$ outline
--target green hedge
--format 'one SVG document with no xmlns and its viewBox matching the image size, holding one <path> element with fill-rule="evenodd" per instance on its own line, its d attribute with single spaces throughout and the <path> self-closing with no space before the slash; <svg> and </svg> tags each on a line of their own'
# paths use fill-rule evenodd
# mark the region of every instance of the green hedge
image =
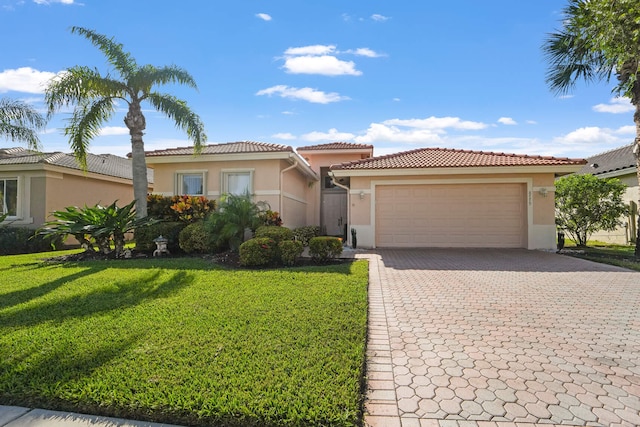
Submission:
<svg viewBox="0 0 640 427">
<path fill-rule="evenodd" d="M 294 239 L 293 231 L 288 228 L 279 226 L 261 226 L 256 230 L 255 235 L 256 238 L 267 237 L 272 239 L 276 241 L 276 243 L 280 243 L 281 241 L 292 240 Z"/>
<path fill-rule="evenodd" d="M 292 240 L 281 241 L 278 245 L 278 251 L 281 263 L 287 266 L 293 266 L 304 250 L 304 246 L 301 242 Z"/>
<path fill-rule="evenodd" d="M 157 238 L 161 235 L 168 239 L 168 249 L 173 253 L 180 252 L 179 239 L 179 233 L 188 225 L 183 222 L 161 222 L 156 224 L 136 229 L 134 233 L 134 239 L 136 243 L 136 249 L 145 252 L 152 252 L 156 249 L 156 245 L 153 240 Z"/>
<path fill-rule="evenodd" d="M 23 227 L 4 226 L 0 226 L 0 255 L 21 254 L 51 251 L 52 247 L 59 248 L 63 245 L 60 238 L 52 239 L 46 239 L 39 235 L 35 234 L 36 230 Z"/>
<path fill-rule="evenodd" d="M 204 222 L 200 221 L 188 225 L 179 232 L 179 247 L 186 253 L 206 253 L 211 252 L 211 238 L 204 226 Z"/>
<path fill-rule="evenodd" d="M 277 244 L 273 239 L 266 237 L 259 238 L 254 238 L 246 241 L 240 245 L 239 250 L 240 264 L 244 266 L 250 267 L 265 266 L 271 264 L 274 260 L 276 256 L 276 250 Z"/>
<path fill-rule="evenodd" d="M 336 237 L 324 236 L 311 238 L 309 245 L 309 253 L 314 261 L 319 262 L 326 262 L 341 255 L 343 248 L 342 239 Z"/>
<path fill-rule="evenodd" d="M 304 226 L 293 229 L 294 239 L 300 241 L 305 247 L 309 245 L 310 240 L 314 237 L 319 236 L 320 232 L 320 226 Z"/>
</svg>

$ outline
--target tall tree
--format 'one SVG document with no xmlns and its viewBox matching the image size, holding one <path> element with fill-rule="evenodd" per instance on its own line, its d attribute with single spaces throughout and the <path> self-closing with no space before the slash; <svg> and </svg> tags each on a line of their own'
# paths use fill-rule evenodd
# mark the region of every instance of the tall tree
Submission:
<svg viewBox="0 0 640 427">
<path fill-rule="evenodd" d="M 46 124 L 45 118 L 41 115 L 32 107 L 24 102 L 7 98 L 0 98 L 0 138 L 5 138 L 13 142 L 26 142 L 29 148 L 39 151 L 40 145 L 38 135 L 38 131 L 43 129 Z"/>
<path fill-rule="evenodd" d="M 86 169 L 86 155 L 91 140 L 98 135 L 101 126 L 114 116 L 116 109 L 116 104 L 119 100 L 127 102 L 128 108 L 124 121 L 130 133 L 132 149 L 132 173 L 137 217 L 147 216 L 147 200 L 148 182 L 143 137 L 146 121 L 142 111 L 142 103 L 146 101 L 154 108 L 174 121 L 177 127 L 183 129 L 194 144 L 195 151 L 199 152 L 206 138 L 202 121 L 188 106 L 186 102 L 168 94 L 155 91 L 156 86 L 174 83 L 182 84 L 197 89 L 195 81 L 187 71 L 177 66 L 168 66 L 138 65 L 129 52 L 124 51 L 123 45 L 106 36 L 82 27 L 72 27 L 71 32 L 85 37 L 104 54 L 108 62 L 114 69 L 114 73 L 100 74 L 98 70 L 83 66 L 76 66 L 68 69 L 52 81 L 45 91 L 45 97 L 50 116 L 64 106 L 74 105 L 74 110 L 63 133 L 70 138 L 70 145 L 81 166 Z"/>
<path fill-rule="evenodd" d="M 635 155 L 639 184 L 640 182 L 640 7 L 637 0 L 569 0 L 565 9 L 561 29 L 549 35 L 543 46 L 549 63 L 547 82 L 552 90 L 563 94 L 572 89 L 578 80 L 610 82 L 612 76 L 616 76 L 617 84 L 613 90 L 616 95 L 629 98 L 635 109 L 633 117 L 636 128 L 636 134 L 633 151 Z M 638 222 L 635 252 L 636 258 L 640 258 L 640 217 Z"/>
</svg>

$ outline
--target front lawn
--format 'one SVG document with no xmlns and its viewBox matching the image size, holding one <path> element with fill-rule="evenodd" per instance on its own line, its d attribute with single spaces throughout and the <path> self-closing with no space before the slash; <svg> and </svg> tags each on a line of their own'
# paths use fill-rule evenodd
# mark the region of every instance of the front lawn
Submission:
<svg viewBox="0 0 640 427">
<path fill-rule="evenodd" d="M 102 261 L 56 264 L 41 262 L 42 254 L 0 257 L 0 404 L 30 406 L 189 425 L 252 426 L 358 425 L 361 421 L 362 384 L 365 355 L 368 269 L 365 261 L 318 267 L 304 267 L 276 270 L 227 270 L 199 258 Z"/>
<path fill-rule="evenodd" d="M 571 240 L 562 252 L 569 255 L 586 259 L 593 261 L 622 267 L 638 271 L 640 271 L 640 261 L 635 259 L 634 252 L 635 246 L 631 245 L 624 245 L 610 244 L 599 242 L 588 242 L 588 246 L 584 247 L 577 247 Z"/>
</svg>

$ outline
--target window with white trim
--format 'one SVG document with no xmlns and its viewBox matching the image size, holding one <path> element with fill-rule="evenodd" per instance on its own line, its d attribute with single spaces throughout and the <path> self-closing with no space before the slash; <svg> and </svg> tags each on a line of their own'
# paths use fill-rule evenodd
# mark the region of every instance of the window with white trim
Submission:
<svg viewBox="0 0 640 427">
<path fill-rule="evenodd" d="M 8 214 L 8 216 L 17 216 L 18 198 L 18 182 L 17 178 L 0 179 L 0 214 Z"/>
<path fill-rule="evenodd" d="M 177 173 L 177 184 L 176 193 L 179 195 L 196 195 L 198 196 L 205 195 L 205 172 L 198 172 L 196 173 Z"/>
<path fill-rule="evenodd" d="M 253 171 L 222 171 L 222 193 L 238 195 L 242 195 L 247 193 L 252 194 L 253 190 L 252 182 L 253 180 Z"/>
</svg>

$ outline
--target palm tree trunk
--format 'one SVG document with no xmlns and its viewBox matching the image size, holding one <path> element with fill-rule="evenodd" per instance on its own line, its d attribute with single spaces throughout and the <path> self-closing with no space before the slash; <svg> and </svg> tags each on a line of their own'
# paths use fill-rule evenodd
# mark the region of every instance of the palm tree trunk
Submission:
<svg viewBox="0 0 640 427">
<path fill-rule="evenodd" d="M 634 121 L 636 128 L 636 136 L 633 149 L 636 159 L 636 171 L 638 182 L 638 206 L 640 206 L 640 84 L 636 84 L 634 88 L 634 95 L 632 100 L 635 104 Z M 634 254 L 636 259 L 640 259 L 640 215 L 637 215 L 636 238 Z"/>
<path fill-rule="evenodd" d="M 144 149 L 143 134 L 146 127 L 146 122 L 139 101 L 133 100 L 129 106 L 129 110 L 124 120 L 130 132 L 132 148 L 132 173 L 134 192 L 134 198 L 136 201 L 136 218 L 143 218 L 147 216 L 147 199 L 148 185 L 146 161 Z"/>
</svg>

